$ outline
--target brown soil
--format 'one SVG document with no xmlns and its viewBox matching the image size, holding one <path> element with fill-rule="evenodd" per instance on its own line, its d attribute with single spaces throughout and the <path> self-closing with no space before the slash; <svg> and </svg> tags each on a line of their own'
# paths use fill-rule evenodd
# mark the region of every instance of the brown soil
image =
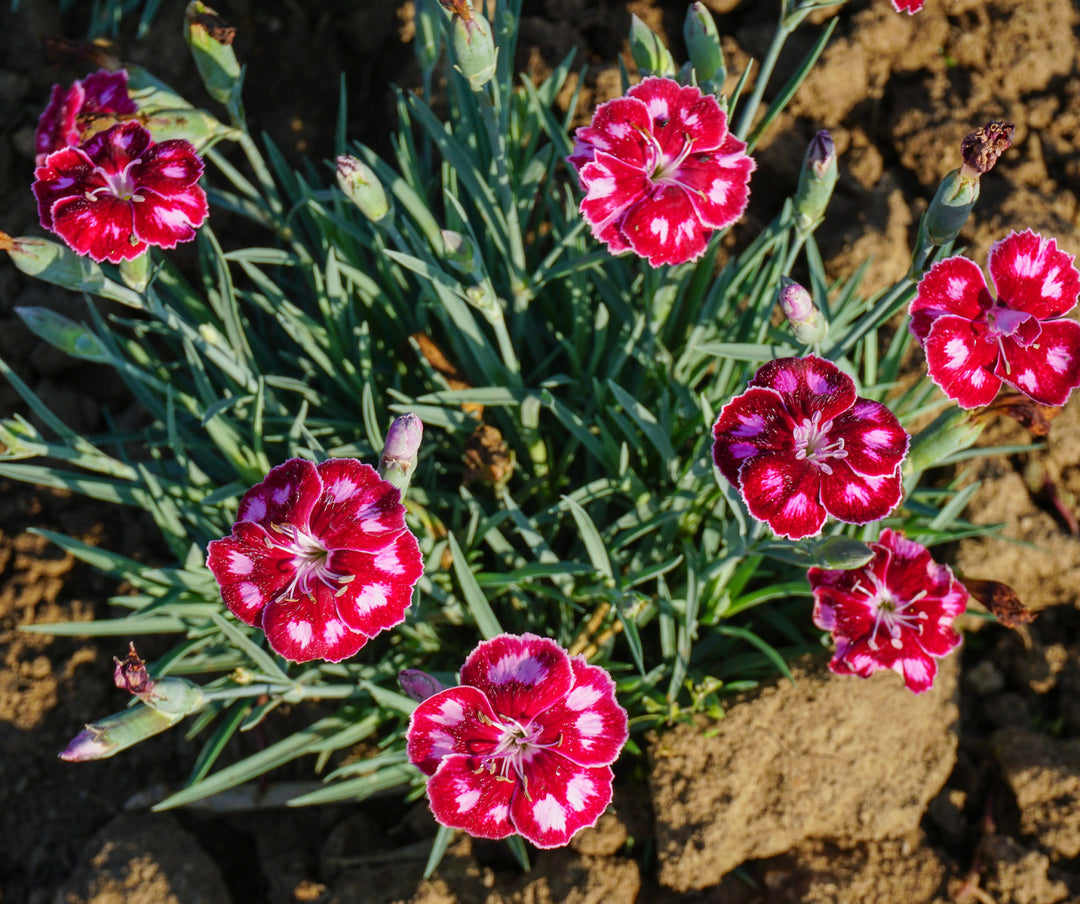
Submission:
<svg viewBox="0 0 1080 904">
<path fill-rule="evenodd" d="M 1008 524 L 998 538 L 960 543 L 953 560 L 966 575 L 1007 581 L 1041 616 L 1020 634 L 972 620 L 951 698 L 947 670 L 934 700 L 905 698 L 888 674 L 865 684 L 825 677 L 820 661 L 806 665 L 797 688 L 778 685 L 734 705 L 716 737 L 683 727 L 651 740 L 651 781 L 624 775 L 613 811 L 566 850 L 537 855 L 532 873 L 519 873 L 503 846 L 459 840 L 432 881 L 419 880 L 433 827 L 423 805 L 390 801 L 309 811 L 144 813 L 144 801 L 184 779 L 195 752 L 180 732 L 167 733 L 109 762 L 67 766 L 54 758 L 81 723 L 124 705 L 110 681 L 111 660 L 125 645 L 19 633 L 20 626 L 104 616 L 114 587 L 26 529 L 48 527 L 149 561 L 162 556 L 137 514 L 8 482 L 0 485 L 0 896 L 4 902 L 229 901 L 600 902 L 1058 902 L 1080 900 L 1080 534 L 1080 401 L 1057 418 L 1045 450 L 979 461 L 967 476 L 984 481 L 968 513 L 974 522 Z M 1016 146 L 987 178 L 966 238 L 976 261 L 1009 229 L 1036 228 L 1079 253 L 1080 117 L 1080 9 L 1071 0 L 931 0 L 916 18 L 895 14 L 887 0 L 851 0 L 820 66 L 761 151 L 749 226 L 766 220 L 793 187 L 805 142 L 820 127 L 833 131 L 843 174 L 820 240 L 831 274 L 841 277 L 872 257 L 866 288 L 876 288 L 902 274 L 919 217 L 939 178 L 955 165 L 959 138 L 990 118 L 1016 122 Z M 384 148 L 392 107 L 388 83 L 417 84 L 409 47 L 411 3 L 256 4 L 221 0 L 220 9 L 238 28 L 252 118 L 292 155 L 329 156 L 338 70 L 348 73 L 352 135 Z M 30 185 L 32 128 L 51 84 L 84 74 L 46 68 L 34 36 L 64 32 L 51 2 L 25 2 L 17 15 L 0 1 L 0 228 L 15 234 L 37 230 Z M 124 392 L 108 375 L 37 346 L 11 312 L 14 305 L 38 304 L 77 314 L 81 302 L 22 277 L 0 260 L 0 352 L 58 413 L 79 429 L 132 415 Z M 667 33 L 680 57 L 683 3 L 634 0 L 628 6 L 572 0 L 528 2 L 518 65 L 543 70 L 575 46 L 589 67 L 588 102 L 612 94 L 631 10 Z M 766 49 L 778 3 L 770 0 L 707 0 L 718 16 L 732 71 Z M 129 56 L 199 97 L 175 20 L 178 4 L 167 4 L 149 38 L 126 48 Z M 987 437 L 994 442 L 1028 442 L 1018 427 L 994 426 Z M 0 385 L 0 412 L 22 411 L 12 390 Z M 807 48 L 817 25 L 792 40 Z"/>
</svg>

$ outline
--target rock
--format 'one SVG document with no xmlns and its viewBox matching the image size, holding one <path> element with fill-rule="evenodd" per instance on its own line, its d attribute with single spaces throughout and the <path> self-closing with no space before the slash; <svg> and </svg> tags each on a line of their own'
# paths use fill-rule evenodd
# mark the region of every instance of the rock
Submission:
<svg viewBox="0 0 1080 904">
<path fill-rule="evenodd" d="M 81 864 L 74 873 L 58 890 L 54 899 L 57 904 L 205 904 L 230 904 L 232 899 L 216 863 L 179 824 L 173 817 L 167 814 L 123 813 L 110 822 L 91 839 L 80 858 Z"/>
<path fill-rule="evenodd" d="M 1021 832 L 1034 837 L 1053 859 L 1067 859 L 1080 855 L 1080 739 L 1061 740 L 1021 728 L 1005 728 L 994 733 L 991 740 L 993 752 L 1015 796 L 1020 813 Z"/>
<path fill-rule="evenodd" d="M 910 693 L 893 672 L 879 673 L 866 680 L 831 675 L 822 661 L 805 660 L 794 671 L 796 685 L 781 680 L 731 707 L 723 721 L 712 725 L 681 725 L 655 738 L 648 748 L 653 767 L 650 782 L 654 810 L 661 883 L 681 891 L 706 888 L 744 861 L 777 855 L 811 837 L 849 843 L 900 836 L 916 828 L 929 800 L 941 789 L 955 762 L 957 708 L 953 700 L 957 677 L 956 656 L 943 660 L 934 689 L 921 698 Z"/>
<path fill-rule="evenodd" d="M 1055 904 L 1069 900 L 1075 901 L 1066 882 L 1053 876 L 1054 869 L 1045 854 L 1024 848 L 1010 837 L 991 834 L 983 839 L 979 848 L 981 857 L 986 864 L 986 870 L 980 885 L 992 901 L 1016 901 L 1025 904 Z"/>
</svg>

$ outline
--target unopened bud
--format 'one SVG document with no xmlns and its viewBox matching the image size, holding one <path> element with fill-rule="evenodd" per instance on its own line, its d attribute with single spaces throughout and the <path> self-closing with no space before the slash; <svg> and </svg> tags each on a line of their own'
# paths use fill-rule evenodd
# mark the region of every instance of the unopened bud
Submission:
<svg viewBox="0 0 1080 904">
<path fill-rule="evenodd" d="M 216 11 L 198 0 L 191 0 L 185 11 L 185 38 L 190 48 L 201 78 L 210 95 L 220 103 L 229 105 L 237 101 L 241 75 L 241 69 L 232 47 L 235 32 Z"/>
<path fill-rule="evenodd" d="M 987 419 L 975 417 L 973 412 L 951 406 L 943 412 L 929 425 L 913 437 L 908 455 L 903 464 L 902 471 L 906 478 L 916 478 L 927 469 L 947 462 L 950 457 L 970 447 L 978 440 L 986 426 Z"/>
<path fill-rule="evenodd" d="M 438 0 L 449 16 L 450 45 L 453 49 L 458 70 L 465 76 L 474 91 L 479 91 L 491 80 L 496 70 L 496 53 L 490 24 L 484 16 L 473 9 L 470 0 Z"/>
<path fill-rule="evenodd" d="M 432 676 L 420 670 L 414 669 L 406 669 L 399 672 L 398 679 L 399 684 L 406 695 L 411 699 L 419 703 L 446 689 L 439 681 Z"/>
<path fill-rule="evenodd" d="M 478 249 L 470 237 L 459 232 L 443 229 L 441 232 L 447 259 L 456 266 L 459 271 L 467 274 L 473 271 L 473 264 L 479 257 Z"/>
<path fill-rule="evenodd" d="M 344 155 L 336 158 L 337 176 L 338 185 L 345 194 L 368 219 L 376 224 L 387 216 L 391 209 L 389 201 L 381 183 L 372 169 L 355 157 Z"/>
<path fill-rule="evenodd" d="M 16 267 L 26 274 L 74 291 L 96 293 L 104 286 L 106 279 L 100 266 L 88 258 L 79 256 L 63 245 L 47 239 L 27 237 L 12 237 L 0 232 L 0 250 L 7 251 Z"/>
<path fill-rule="evenodd" d="M 927 241 L 934 245 L 942 245 L 954 240 L 966 222 L 979 196 L 980 186 L 978 178 L 966 178 L 961 175 L 961 169 L 956 169 L 949 173 L 941 182 L 922 220 L 921 229 Z"/>
<path fill-rule="evenodd" d="M 1014 123 L 1008 121 L 993 121 L 965 136 L 961 144 L 961 154 L 963 161 L 961 176 L 969 178 L 976 178 L 990 171 L 1000 156 L 1011 147 L 1015 129 Z"/>
<path fill-rule="evenodd" d="M 835 145 L 828 131 L 822 129 L 810 141 L 804 158 L 794 202 L 797 228 L 802 232 L 808 232 L 820 221 L 824 214 L 838 179 L 838 171 Z"/>
<path fill-rule="evenodd" d="M 674 77 L 677 69 L 672 56 L 656 34 L 636 15 L 632 15 L 629 41 L 632 56 L 642 76 L 652 76 Z"/>
<path fill-rule="evenodd" d="M 423 434 L 423 424 L 419 416 L 410 412 L 396 418 L 388 430 L 379 463 L 378 472 L 380 477 L 398 488 L 403 498 L 417 464 L 419 449 Z"/>
<path fill-rule="evenodd" d="M 698 82 L 710 81 L 718 83 L 722 83 L 726 77 L 726 69 L 718 31 L 714 19 L 705 4 L 698 0 L 689 7 L 684 23 L 684 36 L 691 62 Z"/>
<path fill-rule="evenodd" d="M 796 338 L 804 344 L 809 345 L 820 343 L 827 333 L 827 324 L 824 318 L 814 305 L 809 293 L 803 286 L 785 277 L 781 277 L 781 289 L 778 294 L 778 303 Z"/>
<path fill-rule="evenodd" d="M 150 282 L 150 256 L 149 251 L 145 251 L 133 259 L 124 259 L 120 262 L 119 270 L 122 281 L 132 290 L 139 293 L 144 293 Z"/>
</svg>

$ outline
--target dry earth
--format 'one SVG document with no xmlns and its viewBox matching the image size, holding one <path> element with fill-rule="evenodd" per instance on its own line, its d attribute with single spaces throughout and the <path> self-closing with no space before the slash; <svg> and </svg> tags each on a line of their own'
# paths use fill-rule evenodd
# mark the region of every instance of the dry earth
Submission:
<svg viewBox="0 0 1080 904">
<path fill-rule="evenodd" d="M 419 880 L 433 826 L 423 806 L 390 801 L 310 811 L 145 813 L 145 800 L 184 779 L 195 749 L 174 731 L 115 760 L 73 767 L 54 756 L 83 721 L 123 705 L 109 685 L 110 658 L 124 646 L 19 633 L 20 626 L 105 615 L 109 584 L 25 529 L 52 528 L 150 561 L 161 555 L 139 517 L 58 494 L 4 482 L 0 508 L 0 896 L 3 902 L 342 902 L 740 902 L 1023 902 L 1029 904 L 1080 901 L 1080 405 L 1074 401 L 1055 422 L 1045 449 L 979 461 L 963 478 L 983 480 L 968 513 L 975 522 L 1007 524 L 998 538 L 961 543 L 952 560 L 967 575 L 1008 581 L 1041 615 L 1021 634 L 972 620 L 962 654 L 930 698 L 914 700 L 888 674 L 864 683 L 829 678 L 820 660 L 802 665 L 796 686 L 778 683 L 733 704 L 719 726 L 680 727 L 650 740 L 650 776 L 623 775 L 612 812 L 566 850 L 539 855 L 531 874 L 520 874 L 503 846 L 459 840 L 431 881 Z M 833 131 L 843 175 L 820 238 L 832 274 L 843 275 L 872 258 L 866 286 L 876 288 L 903 273 L 917 219 L 966 131 L 992 118 L 1014 120 L 1017 144 L 989 177 L 965 238 L 976 261 L 1009 229 L 1034 228 L 1079 253 L 1077 192 L 1080 185 L 1080 9 L 1071 0 L 931 0 L 916 18 L 895 14 L 887 0 L 851 0 L 822 62 L 760 154 L 748 229 L 765 220 L 793 188 L 805 142 L 820 127 Z M 221 0 L 218 6 L 239 29 L 238 52 L 250 63 L 248 105 L 256 121 L 292 153 L 329 157 L 337 71 L 347 71 L 354 135 L 380 147 L 391 104 L 387 83 L 417 84 L 409 47 L 411 5 L 329 1 L 314 7 Z M 16 15 L 0 4 L 0 228 L 16 234 L 37 229 L 29 190 L 32 129 L 51 84 L 84 74 L 47 68 L 36 47 L 37 34 L 79 34 L 77 21 L 61 22 L 50 2 L 24 2 Z M 679 57 L 683 3 L 547 0 L 527 3 L 519 65 L 542 70 L 574 46 L 589 67 L 587 102 L 612 94 L 631 10 L 668 34 Z M 77 427 L 94 428 L 106 409 L 116 418 L 137 418 L 121 388 L 102 374 L 35 345 L 11 312 L 17 304 L 42 304 L 77 313 L 79 301 L 25 280 L 4 260 L 0 265 L 0 352 L 53 408 Z M 765 51 L 778 4 L 772 0 L 708 0 L 719 21 L 732 71 Z M 127 55 L 195 93 L 174 18 L 180 4 L 165 4 L 149 38 L 126 44 Z M 994 425 L 985 442 L 1030 442 L 1016 425 Z M 822 13 L 792 43 L 807 48 L 830 13 Z M 2 386 L 0 413 L 20 410 L 14 393 Z"/>
</svg>

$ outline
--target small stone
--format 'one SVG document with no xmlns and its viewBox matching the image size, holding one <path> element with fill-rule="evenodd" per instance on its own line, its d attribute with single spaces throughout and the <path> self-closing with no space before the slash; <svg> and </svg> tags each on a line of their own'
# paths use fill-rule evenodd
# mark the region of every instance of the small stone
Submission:
<svg viewBox="0 0 1080 904">
<path fill-rule="evenodd" d="M 1005 685 L 1005 680 L 1000 670 L 989 660 L 982 660 L 973 667 L 965 671 L 963 678 L 964 682 L 972 692 L 980 696 L 987 696 L 1001 692 Z"/>
</svg>

